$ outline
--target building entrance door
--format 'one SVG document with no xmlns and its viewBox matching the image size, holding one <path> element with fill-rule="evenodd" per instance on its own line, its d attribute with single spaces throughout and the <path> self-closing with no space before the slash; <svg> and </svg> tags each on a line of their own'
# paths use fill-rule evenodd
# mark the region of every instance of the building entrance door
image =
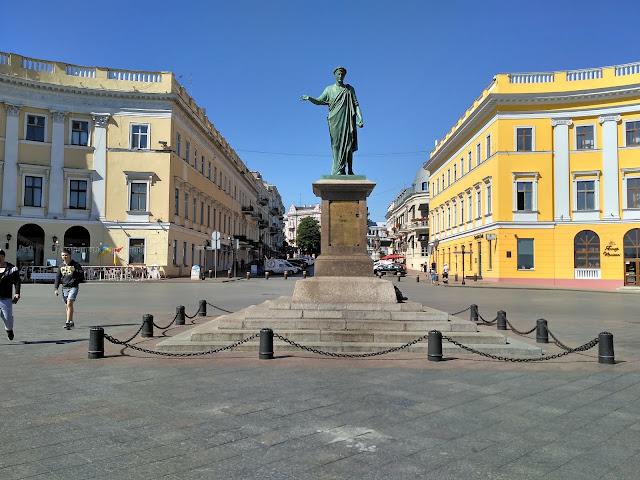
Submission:
<svg viewBox="0 0 640 480">
<path fill-rule="evenodd" d="M 640 285 L 640 261 L 633 259 L 635 260 L 625 260 L 625 273 L 624 286 L 636 286 Z"/>
</svg>

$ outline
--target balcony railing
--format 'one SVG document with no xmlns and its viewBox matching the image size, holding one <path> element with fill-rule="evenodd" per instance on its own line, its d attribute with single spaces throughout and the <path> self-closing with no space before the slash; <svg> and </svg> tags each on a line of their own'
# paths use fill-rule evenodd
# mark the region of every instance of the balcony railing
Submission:
<svg viewBox="0 0 640 480">
<path fill-rule="evenodd" d="M 424 230 L 429 228 L 429 222 L 427 221 L 417 221 L 413 222 L 409 222 L 407 227 L 411 230 Z"/>
<path fill-rule="evenodd" d="M 601 270 L 593 268 L 574 268 L 574 279 L 601 279 Z"/>
<path fill-rule="evenodd" d="M 257 201 L 260 205 L 264 206 L 268 204 L 268 198 L 265 196 L 259 196 L 257 200 Z"/>
</svg>

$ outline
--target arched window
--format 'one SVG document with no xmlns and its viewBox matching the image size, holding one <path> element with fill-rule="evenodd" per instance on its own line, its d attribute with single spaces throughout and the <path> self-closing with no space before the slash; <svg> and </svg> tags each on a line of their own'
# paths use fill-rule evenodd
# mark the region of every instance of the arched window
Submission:
<svg viewBox="0 0 640 480">
<path fill-rule="evenodd" d="M 594 232 L 589 230 L 585 230 L 578 233 L 574 238 L 574 268 L 600 268 L 600 244 L 598 235 Z"/>
<path fill-rule="evenodd" d="M 640 229 L 631 229 L 625 234 L 624 239 L 624 255 L 625 259 L 640 259 Z"/>
</svg>

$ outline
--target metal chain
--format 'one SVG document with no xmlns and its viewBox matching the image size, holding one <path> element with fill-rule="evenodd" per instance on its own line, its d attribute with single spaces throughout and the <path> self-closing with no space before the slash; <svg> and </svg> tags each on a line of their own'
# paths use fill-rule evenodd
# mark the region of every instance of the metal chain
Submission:
<svg viewBox="0 0 640 480">
<path fill-rule="evenodd" d="M 553 339 L 556 345 L 561 348 L 565 350 L 571 350 L 571 348 L 562 343 L 547 327 L 547 332 Z"/>
<path fill-rule="evenodd" d="M 199 307 L 195 314 L 191 316 L 190 316 L 185 313 L 185 317 L 189 319 L 193 319 L 194 318 L 200 313 L 201 309 L 201 307 Z"/>
<path fill-rule="evenodd" d="M 260 333 L 256 333 L 248 337 L 233 344 L 220 348 L 202 352 L 179 353 L 158 351 L 146 349 L 124 342 L 118 340 L 104 332 L 104 338 L 112 343 L 122 345 L 144 353 L 147 353 L 161 356 L 174 357 L 190 357 L 201 356 L 232 349 L 258 337 Z"/>
<path fill-rule="evenodd" d="M 161 330 L 165 330 L 172 326 L 177 319 L 178 317 L 178 313 L 176 313 L 176 314 L 171 322 L 165 327 L 161 327 L 156 324 L 154 320 L 153 325 L 153 326 L 158 329 Z"/>
<path fill-rule="evenodd" d="M 507 319 L 506 321 L 507 325 L 510 327 L 513 332 L 519 335 L 524 336 L 529 334 L 536 330 L 537 326 L 533 327 L 531 330 L 524 332 L 517 330 Z"/>
<path fill-rule="evenodd" d="M 457 314 L 463 313 L 469 310 L 470 310 L 471 307 L 469 307 L 465 309 L 455 313 L 451 313 L 448 315 L 454 316 L 459 315 Z"/>
<path fill-rule="evenodd" d="M 134 339 L 141 331 L 144 325 L 144 320 L 142 324 L 139 328 L 135 334 L 126 340 L 122 341 L 122 342 L 123 343 L 127 343 Z M 121 342 L 119 339 L 118 342 Z"/>
<path fill-rule="evenodd" d="M 206 302 L 207 304 L 208 305 L 217 309 L 224 312 L 229 313 L 234 313 L 234 312 L 226 310 L 210 303 L 211 302 Z"/>
<path fill-rule="evenodd" d="M 490 325 L 496 322 L 497 322 L 498 318 L 497 315 L 493 320 L 489 321 L 485 320 L 480 314 L 481 313 L 478 313 L 478 317 L 479 317 L 481 321 L 488 325 Z"/>
<path fill-rule="evenodd" d="M 599 343 L 599 338 L 597 337 L 591 341 L 581 346 L 574 349 L 570 349 L 564 352 L 555 355 L 530 358 L 515 358 L 498 356 L 479 351 L 464 345 L 447 336 L 442 336 L 442 338 L 467 351 L 486 357 L 497 360 L 516 362 L 535 362 L 555 359 L 577 352 L 581 352 L 589 350 Z"/>
<path fill-rule="evenodd" d="M 302 345 L 274 332 L 273 336 L 295 347 L 314 353 L 326 356 L 345 358 L 363 358 L 377 356 L 398 351 L 413 345 L 428 338 L 428 334 L 418 338 L 404 345 L 392 348 L 384 351 L 360 354 L 349 354 L 330 352 L 323 351 Z"/>
</svg>

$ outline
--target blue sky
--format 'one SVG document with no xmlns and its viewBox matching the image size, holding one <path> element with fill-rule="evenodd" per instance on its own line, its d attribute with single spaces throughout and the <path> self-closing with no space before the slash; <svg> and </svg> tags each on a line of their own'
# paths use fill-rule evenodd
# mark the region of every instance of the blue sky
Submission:
<svg viewBox="0 0 640 480">
<path fill-rule="evenodd" d="M 205 107 L 211 121 L 251 169 L 259 170 L 266 180 L 277 185 L 285 205 L 317 203 L 310 184 L 331 171 L 331 150 L 326 120 L 327 108 L 299 101 L 300 94 L 318 96 L 334 79 L 331 71 L 340 64 L 349 70 L 345 81 L 355 87 L 364 117 L 364 128 L 358 131 L 360 150 L 354 155 L 354 171 L 377 183 L 368 203 L 371 220 L 383 221 L 388 205 L 402 188 L 410 186 L 417 170 L 427 159 L 436 139 L 441 139 L 497 73 L 553 71 L 639 62 L 637 1 L 463 1 L 296 0 L 172 1 L 137 2 L 116 0 L 109 2 L 73 4 L 53 0 L 26 2 L 12 1 L 3 6 L 3 26 L 0 32 L 0 51 L 88 66 L 174 72 L 199 106 Z"/>
</svg>

